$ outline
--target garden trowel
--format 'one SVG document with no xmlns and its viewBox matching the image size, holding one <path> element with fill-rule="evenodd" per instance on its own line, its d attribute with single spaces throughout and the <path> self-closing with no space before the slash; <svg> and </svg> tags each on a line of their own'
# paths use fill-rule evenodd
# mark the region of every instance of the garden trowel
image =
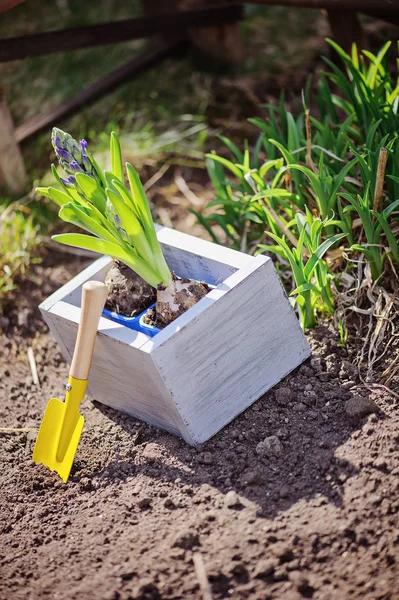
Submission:
<svg viewBox="0 0 399 600">
<path fill-rule="evenodd" d="M 41 463 L 58 473 L 65 483 L 68 479 L 84 423 L 84 418 L 79 412 L 79 404 L 84 399 L 92 359 L 98 324 L 107 295 L 107 289 L 104 283 L 96 281 L 90 281 L 83 284 L 81 314 L 77 337 L 66 390 L 66 397 L 64 402 L 56 398 L 49 399 L 35 444 L 33 455 L 33 460 L 36 464 Z"/>
</svg>

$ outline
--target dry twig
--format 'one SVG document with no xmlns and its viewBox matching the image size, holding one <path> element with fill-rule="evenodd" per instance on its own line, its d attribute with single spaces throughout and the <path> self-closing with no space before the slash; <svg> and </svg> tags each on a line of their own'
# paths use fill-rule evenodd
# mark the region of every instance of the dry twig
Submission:
<svg viewBox="0 0 399 600">
<path fill-rule="evenodd" d="M 203 600 L 212 600 L 212 594 L 210 585 L 207 576 L 204 562 L 202 554 L 199 552 L 194 552 L 193 557 L 194 567 L 202 595 Z"/>
<path fill-rule="evenodd" d="M 29 346 L 27 351 L 30 368 L 31 369 L 32 377 L 34 385 L 39 385 L 39 379 L 37 369 L 36 361 L 34 356 L 33 347 Z"/>
<path fill-rule="evenodd" d="M 305 120 L 306 139 L 307 143 L 306 158 L 306 165 L 311 168 L 313 172 L 317 174 L 317 168 L 313 160 L 311 155 L 312 143 L 312 138 L 310 118 L 310 113 L 309 109 L 306 105 L 304 94 L 302 89 L 302 101 L 304 110 Z"/>
<path fill-rule="evenodd" d="M 385 172 L 388 153 L 386 148 L 381 148 L 379 155 L 377 172 L 375 189 L 374 193 L 374 197 L 373 210 L 379 213 L 383 192 L 383 188 L 385 176 Z M 373 221 L 375 218 L 373 215 Z"/>
<path fill-rule="evenodd" d="M 179 174 L 177 174 L 174 179 L 177 187 L 190 203 L 191 205 L 198 206 L 202 207 L 204 203 L 201 199 L 196 196 L 188 186 L 186 182 L 183 177 Z"/>
<path fill-rule="evenodd" d="M 37 428 L 31 427 L 27 427 L 25 428 L 0 428 L 0 435 L 3 434 L 11 434 L 16 433 L 14 434 L 21 433 L 27 433 L 33 431 L 37 431 Z"/>
<path fill-rule="evenodd" d="M 396 393 L 381 384 L 370 383 L 375 366 L 386 354 L 393 341 L 398 337 L 399 297 L 398 291 L 390 293 L 381 285 L 372 282 L 369 267 L 364 261 L 364 257 L 360 256 L 358 263 L 357 277 L 347 276 L 346 280 L 340 280 L 346 284 L 346 289 L 338 294 L 337 300 L 338 308 L 338 315 L 346 326 L 349 322 L 348 315 L 352 312 L 359 314 L 360 324 L 359 330 L 366 330 L 361 349 L 357 358 L 359 377 L 365 387 L 372 389 L 376 387 L 382 388 L 395 397 L 399 397 Z M 362 371 L 366 366 L 366 373 L 364 377 Z M 367 308 L 363 307 L 367 301 Z M 383 376 L 388 374 L 384 372 Z"/>
</svg>

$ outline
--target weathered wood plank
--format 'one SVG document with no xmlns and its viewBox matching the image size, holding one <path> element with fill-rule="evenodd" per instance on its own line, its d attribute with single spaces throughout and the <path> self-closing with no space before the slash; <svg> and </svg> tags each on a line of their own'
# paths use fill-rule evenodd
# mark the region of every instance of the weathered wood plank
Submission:
<svg viewBox="0 0 399 600">
<path fill-rule="evenodd" d="M 4 94 L 0 88 L 0 187 L 4 186 L 9 189 L 12 193 L 19 193 L 23 192 L 26 181 L 26 173 L 23 159 L 21 151 L 18 145 L 15 131 L 11 115 Z"/>
<path fill-rule="evenodd" d="M 148 353 L 142 352 L 137 347 L 137 340 L 141 339 L 140 346 L 146 336 L 118 325 L 101 317 L 88 384 L 88 395 L 113 408 L 181 436 L 187 436 L 186 428 Z M 60 302 L 49 312 L 42 311 L 52 333 L 60 346 L 66 360 L 71 362 L 76 340 L 80 309 Z M 124 341 L 116 339 L 122 328 L 127 339 Z"/>
<path fill-rule="evenodd" d="M 359 49 L 366 49 L 367 47 L 366 38 L 358 14 L 353 11 L 330 10 L 327 11 L 327 12 L 332 33 L 332 37 L 345 51 L 350 53 L 353 42 L 356 43 Z"/>
<path fill-rule="evenodd" d="M 134 58 L 98 80 L 94 83 L 56 107 L 33 117 L 15 129 L 15 137 L 18 142 L 22 142 L 37 133 L 51 127 L 55 124 L 77 112 L 84 105 L 89 105 L 95 102 L 104 95 L 112 91 L 126 81 L 150 68 L 175 52 L 179 45 L 179 40 L 168 44 L 160 43 L 140 53 Z"/>
<path fill-rule="evenodd" d="M 0 14 L 6 12 L 27 1 L 28 0 L 0 0 Z"/>
<path fill-rule="evenodd" d="M 378 13 L 382 18 L 391 15 L 397 15 L 399 10 L 399 0 L 246 0 L 247 4 L 277 5 L 295 8 L 308 8 L 332 10 L 351 11 L 370 13 Z"/>
<path fill-rule="evenodd" d="M 257 266 L 251 265 L 242 269 L 225 281 L 220 287 L 228 289 L 218 300 L 201 311 L 200 318 L 191 319 L 189 324 L 163 343 L 157 343 L 157 336 L 143 347 L 153 344 L 152 357 L 188 428 L 192 445 L 201 443 L 208 439 L 284 377 L 310 355 L 310 349 L 281 285 L 272 262 L 257 256 Z"/>
<path fill-rule="evenodd" d="M 148 38 L 161 33 L 177 33 L 180 38 L 187 29 L 194 29 L 235 22 L 242 18 L 243 12 L 240 4 L 230 4 L 226 6 L 222 5 L 196 8 L 189 10 L 137 18 L 121 20 L 115 22 L 88 26 L 84 26 L 12 38 L 0 39 L 0 62 L 18 60 L 30 57 L 91 47 L 118 43 L 129 40 Z"/>
</svg>

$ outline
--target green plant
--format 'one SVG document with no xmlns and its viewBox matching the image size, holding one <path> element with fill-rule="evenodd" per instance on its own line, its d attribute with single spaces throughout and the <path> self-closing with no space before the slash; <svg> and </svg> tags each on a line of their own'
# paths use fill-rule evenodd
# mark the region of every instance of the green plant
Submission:
<svg viewBox="0 0 399 600">
<path fill-rule="evenodd" d="M 350 203 L 343 210 L 344 213 L 355 212 L 361 220 L 362 228 L 362 232 L 365 238 L 364 242 L 351 245 L 351 250 L 362 252 L 366 257 L 370 265 L 371 274 L 373 281 L 379 280 L 383 273 L 385 259 L 389 255 L 399 266 L 399 245 L 389 225 L 389 217 L 399 206 L 399 198 L 380 213 L 370 208 L 370 185 L 368 184 L 363 195 L 359 194 L 355 196 L 345 193 L 340 194 Z M 384 231 L 389 247 L 388 251 L 381 238 Z"/>
<path fill-rule="evenodd" d="M 340 347 L 345 348 L 347 344 L 349 333 L 348 329 L 343 320 L 341 317 L 338 317 L 337 324 L 338 331 L 340 339 L 340 343 L 338 343 L 338 347 Z"/>
<path fill-rule="evenodd" d="M 0 301 L 9 292 L 15 288 L 15 282 L 19 276 L 24 275 L 30 263 L 36 261 L 33 256 L 35 248 L 39 241 L 38 227 L 35 224 L 28 208 L 17 203 L 13 203 L 4 208 L 0 206 L 0 221 L 1 241 L 0 264 Z"/>
<path fill-rule="evenodd" d="M 207 165 L 217 196 L 207 207 L 214 209 L 210 214 L 197 216 L 216 241 L 212 223 L 218 223 L 233 246 L 241 250 L 258 248 L 265 252 L 272 248 L 263 242 L 266 234 L 278 244 L 271 249 L 285 258 L 290 266 L 303 325 L 307 327 L 316 323 L 316 310 L 331 313 L 334 309 L 329 280 L 334 276 L 324 260 L 318 261 L 314 271 L 306 261 L 306 252 L 312 256 L 329 248 L 345 237 L 349 250 L 345 255 L 350 261 L 355 259 L 357 253 L 362 252 L 369 263 L 373 282 L 381 278 L 387 261 L 398 264 L 399 250 L 397 235 L 399 184 L 399 108 L 399 90 L 387 68 L 388 42 L 376 56 L 365 50 L 360 55 L 354 45 L 351 57 L 330 40 L 331 45 L 345 63 L 343 70 L 327 59 L 331 71 L 320 76 L 318 101 L 320 118 L 311 115 L 309 109 L 310 80 L 297 106 L 303 108 L 298 116 L 286 109 L 283 93 L 278 106 L 266 105 L 267 115 L 264 120 L 258 117 L 250 120 L 261 132 L 251 151 L 247 143 L 243 152 L 228 139 L 222 138 L 233 158 L 209 154 Z M 339 88 L 340 95 L 332 94 L 329 81 Z"/>
<path fill-rule="evenodd" d="M 88 152 L 87 143 L 83 140 L 79 143 L 69 135 L 54 127 L 52 137 L 54 149 L 61 165 L 69 176 L 65 179 L 59 176 L 54 165 L 52 167 L 53 173 L 61 188 L 38 188 L 38 192 L 50 198 L 60 206 L 59 217 L 65 221 L 76 225 L 89 232 L 92 236 L 71 233 L 52 236 L 54 240 L 69 245 L 87 249 L 109 255 L 123 262 L 154 287 L 163 282 L 168 284 L 172 274 L 167 266 L 158 242 L 147 199 L 138 175 L 130 163 L 125 164 L 130 190 L 125 187 L 122 157 L 118 138 L 114 133 L 110 136 L 111 172 L 102 172 L 92 155 Z"/>
<path fill-rule="evenodd" d="M 288 219 L 293 217 L 292 205 L 299 201 L 297 196 L 282 186 L 284 173 L 283 162 L 281 158 L 264 161 L 257 169 L 252 166 L 259 163 L 257 155 L 251 157 L 247 147 L 242 154 L 231 141 L 222 136 L 222 140 L 234 155 L 236 163 L 214 153 L 207 154 L 207 168 L 216 193 L 216 198 L 207 205 L 208 209 L 212 209 L 217 211 L 206 215 L 195 213 L 199 221 L 207 230 L 216 242 L 219 240 L 209 224 L 216 222 L 222 229 L 234 248 L 244 250 L 255 245 L 263 235 L 264 223 L 268 222 L 273 231 L 276 226 L 275 221 L 270 218 L 270 210 L 274 211 L 283 205 L 289 213 Z M 235 177 L 235 181 L 228 179 L 224 170 L 228 171 Z"/>
<path fill-rule="evenodd" d="M 157 289 L 157 301 L 155 309 L 155 319 L 158 324 L 165 326 L 183 313 L 208 292 L 208 287 L 201 283 L 176 277 L 169 269 L 158 241 L 148 201 L 139 177 L 130 163 L 125 164 L 129 188 L 124 185 L 124 173 L 120 143 L 115 133 L 111 133 L 110 140 L 111 172 L 102 171 L 93 156 L 89 152 L 85 139 L 79 143 L 68 134 L 54 127 L 52 135 L 52 143 L 58 159 L 68 178 L 61 178 L 53 164 L 53 173 L 61 189 L 53 187 L 39 188 L 39 192 L 50 198 L 60 206 L 59 217 L 65 221 L 77 225 L 91 234 L 68 233 L 53 236 L 53 239 L 64 244 L 79 247 L 111 256 L 115 260 L 120 261 L 129 267 L 151 286 Z M 130 305 L 129 311 L 138 308 Z"/>
<path fill-rule="evenodd" d="M 295 284 L 295 288 L 290 294 L 298 305 L 302 329 L 314 327 L 316 323 L 316 311 L 320 310 L 329 314 L 334 313 L 334 302 L 331 289 L 331 281 L 334 277 L 327 263 L 323 258 L 328 249 L 346 236 L 342 234 L 336 234 L 321 242 L 322 231 L 326 224 L 318 218 L 314 218 L 311 212 L 307 208 L 304 216 L 298 212 L 295 219 L 298 233 L 295 247 L 290 246 L 284 236 L 268 232 L 268 235 L 278 246 L 260 245 L 259 249 L 263 251 L 271 251 L 279 255 L 289 263 Z"/>
<path fill-rule="evenodd" d="M 323 58 L 331 70 L 324 75 L 340 89 L 340 96 L 332 94 L 324 79 L 321 91 L 325 110 L 337 118 L 337 113 L 332 108 L 332 104 L 349 116 L 354 113 L 364 143 L 372 127 L 378 122 L 377 128 L 382 136 L 398 131 L 399 127 L 399 83 L 394 82 L 386 63 L 387 54 L 392 42 L 387 42 L 376 55 L 366 50 L 359 53 L 356 44 L 352 44 L 352 52 L 350 56 L 337 44 L 331 40 L 327 40 L 342 60 L 346 71 L 344 71 L 327 58 Z M 325 98 L 330 94 L 330 99 Z"/>
</svg>

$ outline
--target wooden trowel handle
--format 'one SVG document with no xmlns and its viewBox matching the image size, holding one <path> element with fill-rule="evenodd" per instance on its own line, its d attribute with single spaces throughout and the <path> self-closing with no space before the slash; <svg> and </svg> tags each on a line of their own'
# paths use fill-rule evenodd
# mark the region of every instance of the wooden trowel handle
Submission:
<svg viewBox="0 0 399 600">
<path fill-rule="evenodd" d="M 107 288 L 104 283 L 97 281 L 89 281 L 83 284 L 81 313 L 76 343 L 70 370 L 70 376 L 76 379 L 84 380 L 88 379 L 99 320 L 107 297 Z"/>
</svg>

